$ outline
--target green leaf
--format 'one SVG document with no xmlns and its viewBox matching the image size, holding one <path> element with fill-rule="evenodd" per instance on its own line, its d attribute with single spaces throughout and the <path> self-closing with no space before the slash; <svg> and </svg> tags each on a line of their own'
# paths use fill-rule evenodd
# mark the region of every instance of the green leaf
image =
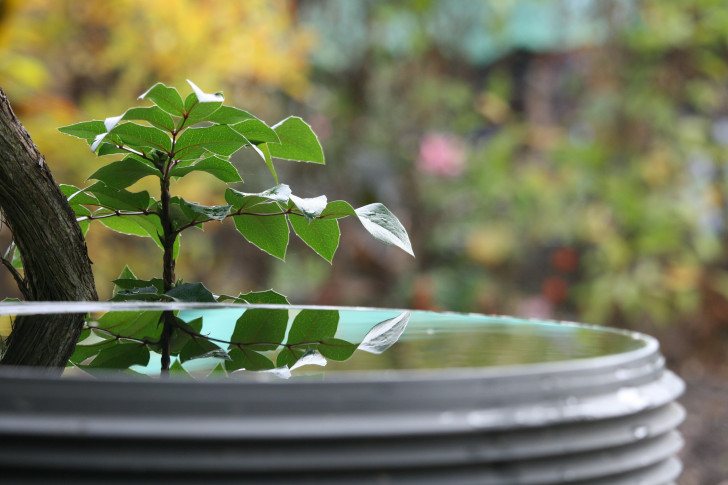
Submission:
<svg viewBox="0 0 728 485">
<path fill-rule="evenodd" d="M 395 245 L 414 257 L 414 254 L 406 231 L 397 218 L 381 203 L 373 203 L 359 208 L 355 210 L 357 216 L 367 231 L 376 239 L 388 244 Z"/>
<path fill-rule="evenodd" d="M 251 143 L 256 145 L 269 142 L 278 144 L 282 142 L 274 129 L 270 127 L 259 119 L 249 119 L 230 126 L 233 129 L 242 135 Z"/>
<path fill-rule="evenodd" d="M 224 360 L 232 360 L 225 350 L 205 338 L 193 338 L 181 349 L 179 356 L 179 362 L 183 363 L 190 360 L 204 358 L 214 358 Z"/>
<path fill-rule="evenodd" d="M 70 204 L 71 207 L 78 219 L 80 217 L 88 217 L 92 215 L 91 210 L 84 206 L 76 204 Z M 80 221 L 79 223 L 90 223 L 89 219 L 84 221 Z"/>
<path fill-rule="evenodd" d="M 176 166 L 170 171 L 170 175 L 176 177 L 182 177 L 191 172 L 198 171 L 209 173 L 220 180 L 227 183 L 239 182 L 243 181 L 235 167 L 226 159 L 216 156 L 212 156 L 201 160 L 193 165 L 183 166 L 184 167 Z"/>
<path fill-rule="evenodd" d="M 157 246 L 163 249 L 163 245 L 159 238 L 159 234 L 164 233 L 160 222 L 157 216 L 131 215 L 119 216 L 107 217 L 99 219 L 100 222 L 109 228 L 119 233 L 141 237 L 151 237 Z M 95 214 L 100 215 L 106 213 L 110 211 L 99 211 Z"/>
<path fill-rule="evenodd" d="M 179 199 L 180 203 L 180 206 L 191 221 L 204 220 L 209 219 L 221 221 L 225 219 L 229 212 L 231 205 L 205 206 L 192 202 L 187 201 L 183 199 Z"/>
<path fill-rule="evenodd" d="M 163 83 L 157 83 L 137 99 L 148 99 L 168 113 L 175 116 L 184 116 L 184 105 L 181 97 L 178 91 L 174 88 L 165 86 Z"/>
<path fill-rule="evenodd" d="M 160 301 L 163 296 L 155 286 L 147 286 L 145 287 L 136 288 L 129 290 L 121 290 L 109 300 L 112 301 Z"/>
<path fill-rule="evenodd" d="M 82 232 L 83 237 L 87 237 L 86 236 L 90 227 L 90 222 L 92 221 L 86 220 L 82 221 L 78 222 L 80 228 Z"/>
<path fill-rule="evenodd" d="M 14 268 L 19 269 L 23 269 L 23 266 L 21 254 L 17 247 L 13 247 L 13 253 L 11 261 L 11 264 Z"/>
<path fill-rule="evenodd" d="M 357 348 L 357 344 L 354 344 L 341 339 L 333 338 L 327 338 L 322 341 L 322 343 L 317 346 L 317 350 L 326 358 L 337 361 L 344 361 L 351 357 L 351 356 Z"/>
<path fill-rule="evenodd" d="M 99 352 L 89 365 L 92 368 L 102 368 L 125 369 L 135 365 L 139 365 L 146 366 L 149 361 L 149 351 L 145 344 L 120 342 L 107 347 Z"/>
<path fill-rule="evenodd" d="M 244 238 L 262 250 L 284 261 L 289 239 L 289 227 L 285 214 L 280 214 L 281 210 L 279 206 L 275 203 L 268 204 L 258 204 L 253 207 L 257 215 L 245 215 L 233 216 L 234 223 L 237 229 Z M 266 215 L 268 214 L 278 214 L 276 215 Z"/>
<path fill-rule="evenodd" d="M 172 145 L 172 141 L 169 134 L 159 128 L 139 125 L 131 122 L 126 122 L 115 127 L 108 132 L 113 135 L 124 145 L 128 145 L 142 152 L 142 147 L 147 147 L 157 149 L 167 153 L 171 151 Z M 99 142 L 97 137 L 95 143 Z M 93 144 L 91 149 L 94 150 Z"/>
<path fill-rule="evenodd" d="M 137 278 L 128 265 L 126 265 L 120 274 L 118 278 L 119 279 L 121 280 L 126 279 L 137 280 Z"/>
<path fill-rule="evenodd" d="M 317 253 L 327 261 L 332 262 L 333 257 L 338 247 L 340 238 L 340 231 L 338 221 L 333 219 L 317 219 L 309 222 L 303 217 L 291 215 L 289 220 L 294 231 L 301 239 Z"/>
<path fill-rule="evenodd" d="M 149 107 L 137 107 L 127 110 L 124 114 L 114 117 L 105 118 L 104 124 L 107 132 L 110 131 L 122 121 L 135 120 L 146 121 L 156 127 L 172 133 L 175 128 L 174 121 L 170 115 L 157 106 Z"/>
<path fill-rule="evenodd" d="M 240 369 L 245 369 L 250 371 L 267 370 L 275 368 L 274 363 L 264 355 L 249 349 L 234 348 L 228 353 L 231 360 L 224 362 L 225 371 L 229 372 Z"/>
<path fill-rule="evenodd" d="M 323 219 L 337 219 L 346 217 L 351 216 L 357 216 L 356 212 L 350 204 L 344 201 L 334 201 L 328 203 L 326 207 L 322 212 L 319 217 Z"/>
<path fill-rule="evenodd" d="M 228 302 L 254 304 L 289 304 L 287 298 L 283 295 L 272 290 L 264 290 L 266 291 L 252 292 L 244 294 L 240 293 L 238 297 L 234 297 L 227 295 L 222 295 L 218 297 L 218 302 Z"/>
<path fill-rule="evenodd" d="M 207 377 L 225 377 L 227 376 L 227 372 L 226 372 L 224 367 L 221 361 L 208 375 Z"/>
<path fill-rule="evenodd" d="M 249 209 L 261 203 L 275 202 L 287 204 L 291 195 L 291 191 L 289 185 L 281 184 L 263 192 L 257 193 L 247 193 L 238 191 L 234 189 L 227 189 L 225 195 L 226 200 L 235 210 L 244 209 Z"/>
<path fill-rule="evenodd" d="M 186 369 L 181 365 L 180 361 L 176 360 L 170 367 L 170 373 L 174 374 L 176 377 L 180 377 L 192 379 L 192 377 Z"/>
<path fill-rule="evenodd" d="M 264 143 L 259 145 L 252 145 L 252 148 L 259 154 L 266 164 L 274 179 L 277 185 L 279 181 L 272 160 L 268 144 Z"/>
<path fill-rule="evenodd" d="M 187 115 L 187 123 L 192 124 L 209 120 L 207 119 L 220 108 L 224 99 L 221 93 L 211 94 L 204 92 L 191 81 L 187 80 L 188 84 L 192 87 L 194 93 L 190 93 L 185 100 L 185 111 Z"/>
<path fill-rule="evenodd" d="M 198 214 L 194 214 L 190 216 L 184 207 L 185 201 L 178 197 L 172 197 L 170 200 L 170 215 L 173 231 L 180 231 L 184 228 L 194 226 L 202 229 L 202 223 L 196 221 L 202 217 Z"/>
<path fill-rule="evenodd" d="M 277 356 L 276 361 L 276 367 L 290 367 L 294 365 L 297 361 L 303 357 L 307 350 L 303 348 L 286 348 L 280 352 Z"/>
<path fill-rule="evenodd" d="M 136 278 L 132 276 L 132 277 L 120 277 L 117 279 L 112 281 L 115 285 L 115 293 L 124 292 L 129 292 L 135 290 L 139 290 L 138 292 L 142 292 L 141 290 L 146 290 L 151 289 L 152 292 L 158 294 L 160 297 L 162 293 L 164 293 L 162 280 L 158 278 L 154 278 L 150 280 L 141 280 Z M 126 271 L 122 271 L 122 275 L 127 275 Z M 125 270 L 129 268 L 126 266 Z"/>
<path fill-rule="evenodd" d="M 203 154 L 205 150 L 223 156 L 230 156 L 245 145 L 247 141 L 244 137 L 227 125 L 213 125 L 215 126 L 196 128 L 187 128 L 179 137 L 175 145 L 175 151 L 172 158 L 181 160 L 194 159 Z"/>
<path fill-rule="evenodd" d="M 131 338 L 156 340 L 160 337 L 162 328 L 159 323 L 162 312 L 158 311 L 126 311 L 124 312 L 110 312 L 106 313 L 96 320 L 95 326 L 101 329 L 105 329 L 117 336 Z"/>
<path fill-rule="evenodd" d="M 289 304 L 287 298 L 283 295 L 273 290 L 267 290 L 263 291 L 251 292 L 245 294 L 241 294 L 235 299 L 239 301 L 251 304 Z"/>
<path fill-rule="evenodd" d="M 98 156 L 101 156 L 117 154 L 125 154 L 129 153 L 128 150 L 123 149 L 118 147 L 115 143 L 108 142 L 102 142 L 99 146 L 96 152 Z"/>
<path fill-rule="evenodd" d="M 339 316 L 339 312 L 335 310 L 322 310 L 304 309 L 296 316 L 290 330 L 287 340 L 287 344 L 311 343 L 334 337 L 338 326 Z"/>
<path fill-rule="evenodd" d="M 91 357 L 96 355 L 100 352 L 106 348 L 110 347 L 115 343 L 112 339 L 105 344 L 87 345 L 76 345 L 73 353 L 69 359 L 69 361 L 79 365 Z"/>
<path fill-rule="evenodd" d="M 239 123 L 246 120 L 257 120 L 257 118 L 251 114 L 243 110 L 234 107 L 222 106 L 208 117 L 207 121 L 218 124 L 231 125 Z"/>
<path fill-rule="evenodd" d="M 94 197 L 84 191 L 86 189 L 80 189 L 72 185 L 61 184 L 60 187 L 62 192 L 70 204 L 74 205 L 79 204 L 98 205 L 98 200 Z"/>
<path fill-rule="evenodd" d="M 147 191 L 134 193 L 121 189 L 111 187 L 102 182 L 97 182 L 86 189 L 86 192 L 95 196 L 101 206 L 113 210 L 122 210 L 139 211 L 146 210 L 149 206 L 151 199 Z"/>
<path fill-rule="evenodd" d="M 76 364 L 80 364 L 98 353 L 105 348 L 105 346 L 113 344 L 114 340 L 113 337 L 108 336 L 96 331 L 92 331 L 88 328 L 84 328 L 81 333 L 77 342 L 74 352 L 68 360 Z"/>
<path fill-rule="evenodd" d="M 94 120 L 92 121 L 86 121 L 58 128 L 60 132 L 79 138 L 88 140 L 92 139 L 101 134 L 107 132 L 103 121 Z"/>
<path fill-rule="evenodd" d="M 123 189 L 135 183 L 139 180 L 150 175 L 161 177 L 161 173 L 157 170 L 133 158 L 126 158 L 106 165 L 92 174 L 89 178 L 104 182 L 107 186 Z"/>
<path fill-rule="evenodd" d="M 114 284 L 114 292 L 115 296 L 119 291 L 125 291 L 143 288 L 153 287 L 160 296 L 164 292 L 164 287 L 163 280 L 156 278 L 149 280 L 141 280 L 137 278 L 129 268 L 128 266 L 125 266 L 118 278 L 112 281 Z"/>
<path fill-rule="evenodd" d="M 288 321 L 288 311 L 275 309 L 247 309 L 236 322 L 236 324 L 230 340 L 236 344 L 263 344 L 255 346 L 259 350 L 275 350 L 284 339 Z M 231 348 L 235 346 L 231 344 Z"/>
<path fill-rule="evenodd" d="M 201 283 L 183 283 L 183 284 L 176 286 L 164 294 L 175 301 L 186 302 L 216 302 L 216 300 L 212 293 Z"/>
<path fill-rule="evenodd" d="M 323 150 L 317 137 L 309 125 L 298 117 L 289 117 L 272 127 L 280 139 L 280 144 L 271 143 L 269 146 L 270 152 L 273 157 L 298 161 L 310 162 L 324 164 L 325 162 Z"/>
<path fill-rule="evenodd" d="M 202 326 L 202 316 L 189 322 L 186 322 L 174 316 L 175 325 L 172 329 L 170 340 L 170 354 L 175 356 L 179 354 L 186 345 L 195 338 L 193 335 L 198 334 Z"/>
</svg>

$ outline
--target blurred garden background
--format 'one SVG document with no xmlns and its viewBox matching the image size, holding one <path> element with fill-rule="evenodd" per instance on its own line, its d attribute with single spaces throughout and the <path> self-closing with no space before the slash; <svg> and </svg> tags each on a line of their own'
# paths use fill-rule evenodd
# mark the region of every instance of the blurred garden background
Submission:
<svg viewBox="0 0 728 485">
<path fill-rule="evenodd" d="M 100 163 L 82 142 L 60 134 L 56 127 L 120 114 L 157 80 L 186 92 L 187 77 L 207 92 L 224 91 L 227 103 L 250 111 L 271 124 L 291 114 L 302 116 L 319 133 L 327 159 L 327 167 L 277 161 L 280 179 L 302 196 L 328 195 L 329 200 L 344 199 L 357 206 L 380 200 L 400 218 L 410 234 L 417 259 L 373 240 L 355 223 L 342 222 L 342 244 L 331 266 L 299 241 L 290 248 L 286 263 L 264 255 L 225 224 L 184 236 L 176 274 L 190 281 L 204 281 L 213 292 L 232 294 L 275 287 L 295 303 L 382 306 L 492 313 L 574 320 L 656 333 L 677 372 L 697 378 L 725 374 L 728 323 L 728 5 L 719 0 L 399 0 L 245 0 L 112 0 L 106 1 L 0 0 L 0 84 L 60 183 L 81 186 Z M 159 275 L 159 252 L 151 240 L 121 236 L 95 223 L 87 237 L 100 297 L 110 297 L 113 280 L 127 263 L 141 279 Z M 242 152 L 236 159 L 246 192 L 257 192 L 275 184 L 256 154 Z M 177 189 L 187 198 L 205 204 L 220 203 L 221 183 L 204 175 Z M 0 297 L 19 296 L 9 273 L 0 273 Z M 728 451 L 717 458 L 728 476 Z M 3 228 L 0 243 L 5 248 L 12 236 Z"/>
</svg>

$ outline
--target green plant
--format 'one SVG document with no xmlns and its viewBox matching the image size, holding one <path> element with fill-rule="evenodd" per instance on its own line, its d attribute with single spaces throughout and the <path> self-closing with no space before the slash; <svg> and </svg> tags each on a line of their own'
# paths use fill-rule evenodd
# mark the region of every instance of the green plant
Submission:
<svg viewBox="0 0 728 485">
<path fill-rule="evenodd" d="M 110 162 L 88 177 L 97 181 L 84 189 L 69 185 L 61 186 L 85 233 L 90 223 L 97 220 L 117 232 L 152 238 L 162 251 L 162 278 L 139 280 L 128 267 L 116 281 L 114 300 L 176 301 L 286 304 L 286 297 L 271 291 L 216 297 L 201 283 L 185 283 L 176 279 L 175 266 L 182 232 L 231 217 L 237 230 L 245 239 L 276 258 L 284 259 L 291 230 L 323 258 L 331 262 L 340 240 L 339 218 L 355 216 L 375 238 L 413 254 L 407 233 L 395 216 L 383 204 L 376 203 L 355 209 L 345 201 L 328 202 L 325 196 L 304 199 L 293 195 L 289 186 L 279 183 L 272 158 L 324 164 L 324 153 L 314 132 L 300 117 L 290 117 L 271 127 L 244 110 L 224 105 L 222 93 L 207 94 L 188 81 L 193 91 L 184 100 L 176 89 L 159 83 L 139 97 L 152 102 L 152 106 L 130 108 L 124 114 L 101 121 L 87 121 L 60 128 L 61 132 L 86 140 L 97 156 L 124 155 L 121 159 Z M 308 351 L 317 349 L 331 358 L 347 358 L 357 346 L 333 338 L 338 318 L 332 312 L 302 312 L 296 317 L 286 343 L 282 344 L 288 319 L 286 309 L 260 309 L 246 312 L 239 321 L 231 341 L 216 341 L 201 334 L 201 321 L 183 322 L 172 311 L 111 314 L 89 322 L 70 361 L 76 364 L 89 361 L 91 366 L 125 367 L 148 362 L 150 346 L 162 355 L 162 373 L 169 372 L 172 355 L 179 357 L 178 363 L 187 359 L 212 356 L 224 359 L 226 369 L 268 369 L 293 364 Z M 229 158 L 244 146 L 254 150 L 268 167 L 277 185 L 267 190 L 251 194 L 227 187 L 222 205 L 205 206 L 171 194 L 170 183 L 193 172 L 206 172 L 229 184 L 243 182 Z M 126 189 L 144 177 L 157 177 L 160 187 L 158 200 L 146 191 L 132 192 Z M 259 352 L 285 347 L 275 363 Z M 309 329 L 296 336 L 297 325 Z M 217 344 L 228 344 L 227 351 Z"/>
</svg>

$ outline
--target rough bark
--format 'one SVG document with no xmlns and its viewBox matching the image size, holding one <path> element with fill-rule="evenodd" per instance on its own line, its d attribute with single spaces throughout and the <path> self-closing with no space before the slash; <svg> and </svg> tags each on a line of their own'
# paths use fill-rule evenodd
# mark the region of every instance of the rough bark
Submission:
<svg viewBox="0 0 728 485">
<path fill-rule="evenodd" d="M 4 92 L 0 89 L 0 207 L 21 256 L 24 268 L 25 288 L 20 288 L 27 300 L 44 301 L 82 301 L 98 299 L 84 238 L 72 210 L 54 179 L 43 157 L 33 143 L 29 134 L 15 116 Z M 20 317 L 15 320 L 11 334 L 6 343 L 6 351 L 0 363 L 8 365 L 24 365 L 63 368 L 72 353 L 83 323 L 83 315 L 65 315 Z"/>
</svg>

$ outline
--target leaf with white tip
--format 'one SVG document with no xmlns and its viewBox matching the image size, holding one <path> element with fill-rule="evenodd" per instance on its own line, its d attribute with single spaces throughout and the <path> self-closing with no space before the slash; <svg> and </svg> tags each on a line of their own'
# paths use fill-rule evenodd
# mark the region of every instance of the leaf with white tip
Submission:
<svg viewBox="0 0 728 485">
<path fill-rule="evenodd" d="M 221 93 L 217 93 L 213 94 L 204 92 L 196 85 L 192 81 L 188 79 L 187 82 L 192 88 L 197 98 L 200 103 L 208 103 L 223 102 L 224 98 Z"/>
<path fill-rule="evenodd" d="M 189 94 L 185 100 L 185 110 L 187 118 L 187 124 L 192 124 L 208 120 L 221 106 L 224 99 L 221 93 L 212 94 L 203 92 L 202 90 L 189 80 L 187 80 L 194 92 Z"/>
<path fill-rule="evenodd" d="M 221 221 L 225 219 L 229 212 L 231 205 L 207 206 L 202 205 L 192 202 L 179 198 L 179 205 L 187 217 L 192 221 L 203 220 L 208 219 Z"/>
<path fill-rule="evenodd" d="M 312 349 L 303 353 L 303 355 L 290 366 L 290 370 L 294 370 L 303 366 L 307 365 L 311 365 L 326 366 L 327 362 L 324 356 L 317 350 Z"/>
<path fill-rule="evenodd" d="M 148 99 L 168 113 L 177 116 L 184 116 L 184 105 L 181 97 L 178 91 L 174 88 L 165 86 L 163 83 L 157 83 L 144 93 L 137 99 Z"/>
<path fill-rule="evenodd" d="M 156 127 L 171 132 L 175 130 L 174 122 L 171 116 L 166 112 L 157 106 L 139 107 L 131 108 L 121 115 L 107 118 L 104 122 L 105 127 L 107 132 L 112 130 L 122 121 L 134 120 L 141 121 L 146 121 Z"/>
<path fill-rule="evenodd" d="M 130 122 L 115 125 L 112 130 L 97 136 L 91 146 L 92 151 L 96 151 L 102 143 L 108 137 L 112 137 L 113 141 L 123 145 L 128 145 L 139 152 L 143 149 L 139 147 L 147 147 L 157 149 L 166 152 L 171 151 L 172 141 L 169 135 L 161 129 L 153 127 L 140 125 Z"/>
<path fill-rule="evenodd" d="M 247 193 L 231 189 L 226 189 L 225 198 L 228 203 L 232 205 L 234 209 L 250 208 L 261 203 L 273 202 L 287 204 L 290 199 L 291 193 L 290 187 L 285 184 L 281 184 L 259 193 Z"/>
<path fill-rule="evenodd" d="M 359 208 L 355 210 L 357 216 L 367 231 L 376 239 L 388 244 L 396 246 L 413 256 L 414 255 L 409 238 L 405 229 L 397 218 L 381 203 L 374 203 Z"/>
<path fill-rule="evenodd" d="M 302 214 L 309 222 L 318 217 L 327 207 L 327 199 L 325 195 L 320 196 L 313 198 L 301 198 L 291 194 L 290 196 L 290 200 L 299 210 Z"/>
</svg>

